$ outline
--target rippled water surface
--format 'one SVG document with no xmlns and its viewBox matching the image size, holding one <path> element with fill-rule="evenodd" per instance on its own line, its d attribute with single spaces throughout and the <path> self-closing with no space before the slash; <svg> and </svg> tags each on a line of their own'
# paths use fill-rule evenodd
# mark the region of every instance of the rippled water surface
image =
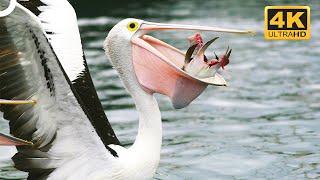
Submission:
<svg viewBox="0 0 320 180">
<path fill-rule="evenodd" d="M 95 1 L 73 2 L 79 15 L 79 24 L 85 51 L 91 72 L 98 92 L 105 110 L 120 140 L 125 144 L 131 144 L 137 132 L 138 119 L 132 99 L 124 89 L 117 75 L 104 55 L 102 48 L 103 41 L 111 27 L 121 19 L 127 17 L 136 17 L 161 22 L 181 23 L 216 26 L 245 29 L 253 29 L 257 31 L 257 35 L 253 37 L 247 36 L 214 34 L 204 33 L 206 39 L 218 36 L 222 37 L 210 50 L 209 55 L 213 55 L 213 50 L 222 53 L 229 44 L 233 51 L 231 62 L 224 75 L 228 79 L 229 87 L 209 87 L 201 96 L 185 109 L 175 111 L 166 97 L 157 95 L 163 118 L 163 145 L 160 164 L 155 179 L 316 179 L 320 179 L 320 58 L 320 24 L 319 1 L 249 1 L 190 1 L 159 0 L 149 1 L 145 0 L 137 2 L 121 0 L 117 2 L 103 2 Z M 263 37 L 263 12 L 264 6 L 272 4 L 306 4 L 311 6 L 312 12 L 312 39 L 308 41 L 266 41 Z M 26 174 L 13 170 L 10 157 L 15 151 L 10 148 L 0 148 L 0 179 L 5 178 L 10 179 L 23 178 Z M 179 32 L 169 31 L 153 34 L 153 35 L 183 50 L 189 48 L 186 39 L 193 32 Z M 7 129 L 6 122 L 0 120 L 0 130 Z"/>
</svg>

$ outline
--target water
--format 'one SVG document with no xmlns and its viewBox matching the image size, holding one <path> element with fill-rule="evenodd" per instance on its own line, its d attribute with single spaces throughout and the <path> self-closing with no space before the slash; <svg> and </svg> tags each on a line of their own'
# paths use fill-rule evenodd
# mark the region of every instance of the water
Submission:
<svg viewBox="0 0 320 180">
<path fill-rule="evenodd" d="M 79 25 L 86 55 L 92 75 L 104 108 L 121 142 L 125 144 L 131 144 L 137 132 L 137 117 L 132 100 L 121 84 L 117 75 L 104 55 L 102 48 L 103 41 L 111 27 L 122 18 L 129 17 L 135 17 L 160 22 L 183 23 L 257 30 L 257 35 L 253 37 L 247 36 L 212 34 L 208 33 L 204 34 L 207 39 L 217 36 L 222 36 L 210 50 L 211 54 L 214 49 L 221 53 L 230 45 L 233 49 L 230 66 L 224 76 L 228 79 L 229 87 L 210 87 L 195 101 L 187 108 L 180 110 L 174 110 L 166 97 L 157 95 L 163 118 L 163 145 L 160 164 L 155 179 L 320 179 L 320 173 L 320 72 L 320 45 L 319 36 L 320 24 L 319 1 L 240 1 L 199 1 L 193 0 L 183 1 L 161 0 L 149 1 L 145 0 L 137 2 L 120 0 L 116 2 L 72 2 L 75 6 L 79 16 Z M 266 41 L 263 37 L 263 10 L 265 5 L 306 4 L 311 6 L 312 11 L 312 39 L 308 41 Z M 15 179 L 24 178 L 25 174 L 13 169 L 10 157 L 15 151 L 10 148 L 0 148 L 0 178 Z M 187 48 L 186 38 L 192 32 L 175 32 L 171 31 L 152 34 L 159 38 L 183 50 Z M 0 120 L 0 130 L 7 130 L 6 123 Z"/>
</svg>

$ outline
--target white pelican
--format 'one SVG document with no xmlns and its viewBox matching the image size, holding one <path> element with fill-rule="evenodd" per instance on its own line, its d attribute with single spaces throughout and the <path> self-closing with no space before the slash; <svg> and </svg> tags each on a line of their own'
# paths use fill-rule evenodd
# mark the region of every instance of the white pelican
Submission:
<svg viewBox="0 0 320 180">
<path fill-rule="evenodd" d="M 154 30 L 194 30 L 239 33 L 250 33 L 244 31 L 198 26 L 153 23 L 135 19 L 125 19 L 114 26 L 107 36 L 104 46 L 107 54 L 125 86 L 134 100 L 139 116 L 139 125 L 138 134 L 132 146 L 127 148 L 121 146 L 112 129 L 103 111 L 92 82 L 83 54 L 75 13 L 70 4 L 65 0 L 20 0 L 15 9 L 10 15 L 0 19 L 0 109 L 3 113 L 3 118 L 9 121 L 10 132 L 15 138 L 0 134 L 0 145 L 17 145 L 18 153 L 12 158 L 16 168 L 29 173 L 28 179 L 75 179 L 149 179 L 153 177 L 159 162 L 162 137 L 161 115 L 153 93 L 160 93 L 170 97 L 174 107 L 179 108 L 185 107 L 205 89 L 208 84 L 219 85 L 225 85 L 223 78 L 217 74 L 213 77 L 203 79 L 190 75 L 181 69 L 184 63 L 184 53 L 177 49 L 163 42 L 145 34 Z M 8 1 L 0 0 L 0 8 L 7 6 Z"/>
</svg>

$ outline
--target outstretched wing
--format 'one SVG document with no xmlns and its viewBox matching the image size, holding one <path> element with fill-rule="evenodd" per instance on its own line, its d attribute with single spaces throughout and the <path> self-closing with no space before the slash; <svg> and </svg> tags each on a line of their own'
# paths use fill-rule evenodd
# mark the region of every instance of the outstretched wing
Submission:
<svg viewBox="0 0 320 180">
<path fill-rule="evenodd" d="M 46 33 L 45 33 L 61 64 L 72 83 L 75 90 L 79 95 L 80 104 L 83 109 L 86 109 L 89 120 L 96 130 L 106 147 L 110 144 L 120 144 L 105 114 L 102 106 L 97 94 L 90 75 L 82 48 L 81 40 L 78 27 L 76 14 L 73 8 L 67 0 L 18 0 L 18 2 L 33 13 L 39 18 L 42 27 Z"/>
<path fill-rule="evenodd" d="M 32 143 L 21 139 L 17 138 L 7 135 L 6 135 L 2 133 L 0 133 L 0 146 L 17 146 L 32 145 Z"/>
<path fill-rule="evenodd" d="M 15 100 L 35 100 L 37 104 L 13 105 L 1 105 L 0 109 L 3 113 L 4 119 L 9 120 L 10 132 L 15 137 L 30 141 L 35 144 L 31 147 L 23 146 L 17 147 L 18 152 L 13 158 L 17 168 L 29 172 L 29 178 L 36 177 L 47 176 L 51 171 L 74 158 L 78 155 L 94 154 L 98 157 L 103 154 L 111 157 L 88 119 L 89 114 L 81 108 L 81 100 L 80 96 L 74 88 L 50 44 L 47 39 L 38 19 L 31 12 L 20 5 L 18 5 L 12 14 L 6 17 L 0 19 L 0 99 Z M 5 7 L 4 1 L 0 1 L 0 8 Z"/>
</svg>

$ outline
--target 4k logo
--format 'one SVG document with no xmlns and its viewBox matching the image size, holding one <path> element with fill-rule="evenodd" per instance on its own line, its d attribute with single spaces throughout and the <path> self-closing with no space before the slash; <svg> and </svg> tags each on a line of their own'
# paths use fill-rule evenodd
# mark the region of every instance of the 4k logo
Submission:
<svg viewBox="0 0 320 180">
<path fill-rule="evenodd" d="M 265 38 L 272 40 L 305 40 L 310 39 L 311 35 L 310 24 L 310 10 L 309 6 L 265 6 Z"/>
</svg>

